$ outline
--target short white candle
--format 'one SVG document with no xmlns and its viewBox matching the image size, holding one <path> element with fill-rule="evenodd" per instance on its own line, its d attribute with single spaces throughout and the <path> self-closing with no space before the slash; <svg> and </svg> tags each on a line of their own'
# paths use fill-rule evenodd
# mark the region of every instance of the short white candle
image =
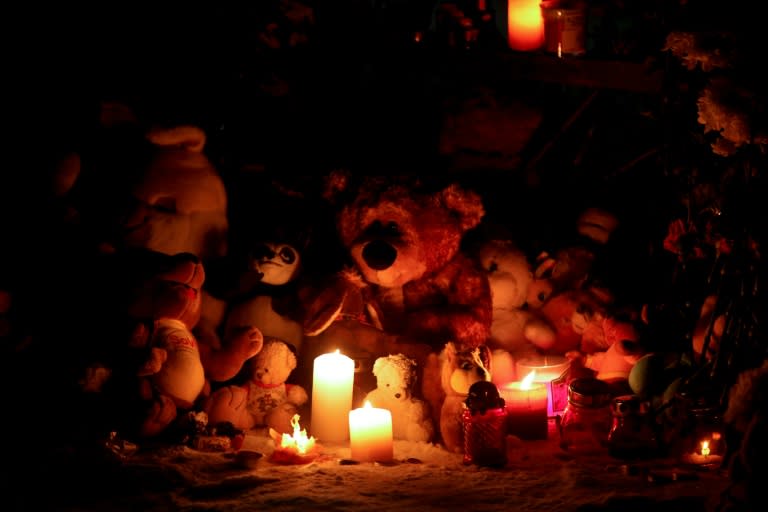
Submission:
<svg viewBox="0 0 768 512">
<path fill-rule="evenodd" d="M 354 370 L 354 360 L 337 352 L 320 355 L 314 361 L 311 413 L 311 435 L 321 442 L 340 442 L 349 439 L 348 418 L 352 405 Z"/>
<path fill-rule="evenodd" d="M 370 402 L 366 401 L 363 407 L 349 412 L 351 459 L 366 462 L 380 461 L 385 462 L 393 460 L 393 447 L 392 416 L 390 410 L 372 407 Z"/>
</svg>

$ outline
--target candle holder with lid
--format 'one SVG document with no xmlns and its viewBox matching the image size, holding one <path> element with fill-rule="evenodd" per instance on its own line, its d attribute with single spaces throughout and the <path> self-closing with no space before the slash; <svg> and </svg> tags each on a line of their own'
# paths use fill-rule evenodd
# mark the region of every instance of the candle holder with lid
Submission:
<svg viewBox="0 0 768 512">
<path fill-rule="evenodd" d="M 559 424 L 560 442 L 560 448 L 571 453 L 586 454 L 593 454 L 605 452 L 608 444 L 608 435 L 612 426 L 612 416 L 610 408 L 611 397 L 610 386 L 603 381 L 593 378 L 579 378 L 571 381 L 568 390 L 568 402 Z"/>
<path fill-rule="evenodd" d="M 470 387 L 462 415 L 464 442 L 464 464 L 476 464 L 481 466 L 502 467 L 507 464 L 506 449 L 507 413 L 504 399 L 499 396 L 499 391 L 493 383 L 486 381 L 480 381 L 475 383 Z"/>
</svg>

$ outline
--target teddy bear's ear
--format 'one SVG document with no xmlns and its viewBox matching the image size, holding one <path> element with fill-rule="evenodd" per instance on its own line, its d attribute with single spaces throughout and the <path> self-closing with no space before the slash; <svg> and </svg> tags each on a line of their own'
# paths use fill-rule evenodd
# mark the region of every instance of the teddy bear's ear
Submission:
<svg viewBox="0 0 768 512">
<path fill-rule="evenodd" d="M 183 149 L 194 152 L 202 152 L 206 142 L 206 137 L 205 133 L 201 128 L 191 125 L 184 125 L 170 128 L 160 128 L 158 127 L 150 129 L 146 135 L 147 140 L 158 146 L 165 147 Z"/>
<path fill-rule="evenodd" d="M 339 204 L 343 199 L 351 194 L 351 186 L 352 176 L 350 171 L 345 169 L 337 169 L 332 171 L 324 178 L 323 182 L 322 197 L 327 201 L 333 205 Z"/>
<path fill-rule="evenodd" d="M 466 231 L 478 226 L 485 213 L 481 197 L 473 191 L 467 190 L 454 183 L 444 189 L 440 194 L 440 198 L 444 206 L 459 216 L 461 228 Z"/>
<path fill-rule="evenodd" d="M 375 360 L 372 370 L 372 374 L 373 372 L 374 376 L 378 376 L 380 370 L 381 370 L 385 363 L 387 358 L 385 357 L 380 357 Z"/>
<path fill-rule="evenodd" d="M 457 352 L 455 344 L 452 342 L 447 342 L 444 347 L 443 351 L 443 355 L 446 361 L 452 362 L 456 358 Z"/>
</svg>

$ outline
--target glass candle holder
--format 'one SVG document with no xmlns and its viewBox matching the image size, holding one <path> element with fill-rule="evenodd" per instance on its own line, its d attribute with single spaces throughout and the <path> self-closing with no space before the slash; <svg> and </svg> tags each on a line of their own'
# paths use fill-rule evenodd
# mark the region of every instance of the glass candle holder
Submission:
<svg viewBox="0 0 768 512">
<path fill-rule="evenodd" d="M 570 382 L 568 393 L 568 403 L 562 416 L 559 427 L 560 439 L 560 448 L 571 453 L 584 454 L 593 454 L 602 453 L 607 450 L 608 435 L 612 427 L 612 415 L 610 409 L 611 396 L 609 387 L 605 382 L 592 378 L 579 378 Z"/>
<path fill-rule="evenodd" d="M 650 406 L 647 402 L 642 400 L 636 395 L 623 395 L 613 399 L 611 406 L 613 421 L 612 427 L 608 435 L 608 443 L 609 453 L 615 457 L 625 459 L 636 459 L 657 456 L 658 450 L 657 436 L 648 415 Z"/>
</svg>

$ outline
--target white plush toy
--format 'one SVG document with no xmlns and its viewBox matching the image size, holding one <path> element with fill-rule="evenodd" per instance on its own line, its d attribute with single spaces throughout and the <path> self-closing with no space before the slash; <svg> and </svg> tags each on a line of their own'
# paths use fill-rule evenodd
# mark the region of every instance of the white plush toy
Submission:
<svg viewBox="0 0 768 512">
<path fill-rule="evenodd" d="M 374 407 L 391 410 L 392 417 L 393 438 L 415 442 L 430 442 L 434 434 L 434 427 L 427 403 L 411 395 L 415 384 L 417 362 L 402 354 L 398 354 L 377 358 L 373 366 L 373 370 L 377 383 L 377 388 L 367 394 L 365 398 Z"/>
<path fill-rule="evenodd" d="M 251 378 L 243 387 L 231 386 L 218 390 L 212 397 L 207 411 L 210 423 L 230 422 L 237 428 L 247 430 L 256 427 L 268 427 L 280 433 L 294 433 L 291 420 L 301 406 L 308 402 L 308 395 L 305 389 L 299 385 L 286 383 L 297 363 L 296 355 L 288 344 L 275 338 L 265 341 L 262 350 L 247 363 Z"/>
<path fill-rule="evenodd" d="M 508 378 L 501 369 L 514 363 L 504 364 L 500 362 L 505 358 L 517 359 L 535 353 L 537 348 L 553 346 L 556 335 L 555 329 L 545 317 L 538 312 L 540 306 L 546 301 L 551 290 L 546 285 L 546 280 L 536 278 L 531 264 L 523 251 L 507 240 L 489 240 L 482 245 L 478 252 L 478 258 L 487 275 L 491 290 L 493 312 L 490 338 L 487 344 L 493 350 L 494 366 L 497 370 L 494 374 L 494 382 L 499 378 Z"/>
</svg>

